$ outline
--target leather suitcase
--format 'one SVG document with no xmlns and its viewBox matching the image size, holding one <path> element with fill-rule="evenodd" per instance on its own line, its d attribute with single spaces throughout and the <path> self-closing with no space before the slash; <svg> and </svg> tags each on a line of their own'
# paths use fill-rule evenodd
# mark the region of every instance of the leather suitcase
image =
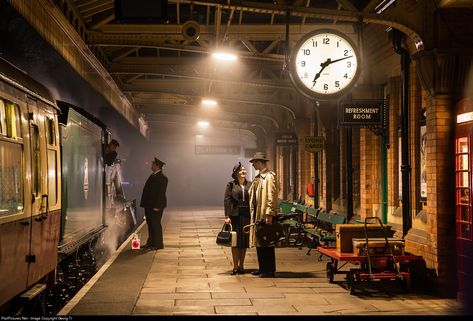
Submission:
<svg viewBox="0 0 473 321">
<path fill-rule="evenodd" d="M 386 245 L 386 241 L 385 238 L 368 238 L 368 248 L 370 256 L 379 256 L 390 255 L 389 249 Z M 404 255 L 404 250 L 405 244 L 403 239 L 399 238 L 387 238 L 389 246 L 391 249 L 393 255 Z M 366 238 L 352 238 L 353 248 L 353 254 L 360 256 L 366 256 Z"/>
<path fill-rule="evenodd" d="M 337 251 L 341 253 L 353 253 L 353 247 L 352 238 L 365 238 L 365 228 L 364 224 L 336 224 L 336 243 Z M 384 226 L 384 232 L 379 224 L 367 224 L 367 233 L 369 238 L 380 238 L 386 236 L 390 237 L 395 233 L 388 224 Z"/>
</svg>

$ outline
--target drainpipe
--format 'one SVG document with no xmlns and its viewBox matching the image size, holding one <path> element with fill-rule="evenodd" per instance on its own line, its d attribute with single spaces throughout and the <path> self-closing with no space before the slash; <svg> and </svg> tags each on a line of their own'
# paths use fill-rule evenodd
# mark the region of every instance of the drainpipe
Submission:
<svg viewBox="0 0 473 321">
<path fill-rule="evenodd" d="M 318 159 L 318 153 L 313 153 L 314 161 L 314 208 L 317 208 L 316 209 L 320 206 L 319 201 L 319 185 L 318 166 L 319 168 Z M 318 136 L 319 126 L 320 116 L 319 118 L 318 102 L 314 102 L 313 124 L 313 136 Z"/>
<path fill-rule="evenodd" d="M 409 73 L 410 59 L 408 50 L 401 47 L 401 42 L 403 35 L 403 33 L 396 29 L 392 29 L 388 32 L 391 34 L 394 49 L 397 54 L 401 55 L 401 73 L 402 91 L 401 114 L 401 158 L 402 188 L 402 212 L 403 234 L 405 237 L 412 226 L 412 218 L 410 214 L 410 173 L 411 169 L 409 159 L 409 137 L 408 128 L 409 124 L 408 120 L 409 110 L 409 96 L 408 92 L 409 88 Z"/>
<path fill-rule="evenodd" d="M 346 177 L 346 201 L 347 219 L 347 223 L 353 216 L 353 176 L 352 171 L 353 173 L 352 148 L 352 128 L 347 126 L 346 131 L 346 142 L 345 146 L 346 156 L 346 167 L 345 171 Z"/>
<path fill-rule="evenodd" d="M 382 199 L 382 223 L 387 225 L 388 202 L 388 182 L 387 159 L 387 147 L 385 142 L 384 133 L 383 133 L 380 150 L 381 172 L 381 177 Z"/>
</svg>

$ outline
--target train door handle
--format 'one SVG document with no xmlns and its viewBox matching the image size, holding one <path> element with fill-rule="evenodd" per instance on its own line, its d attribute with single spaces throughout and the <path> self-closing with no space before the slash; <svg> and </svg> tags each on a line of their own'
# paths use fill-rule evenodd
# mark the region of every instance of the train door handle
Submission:
<svg viewBox="0 0 473 321">
<path fill-rule="evenodd" d="M 44 220 L 47 220 L 48 219 L 48 215 L 46 214 L 41 214 L 37 216 L 36 216 L 34 220 L 40 222 Z"/>
<path fill-rule="evenodd" d="M 43 194 L 41 198 L 41 210 L 42 212 L 44 207 L 45 209 L 45 212 L 41 214 L 41 216 L 42 220 L 46 220 L 48 218 L 49 206 L 49 198 L 47 194 Z M 43 201 L 43 200 L 46 199 L 46 202 L 45 207 Z"/>
</svg>

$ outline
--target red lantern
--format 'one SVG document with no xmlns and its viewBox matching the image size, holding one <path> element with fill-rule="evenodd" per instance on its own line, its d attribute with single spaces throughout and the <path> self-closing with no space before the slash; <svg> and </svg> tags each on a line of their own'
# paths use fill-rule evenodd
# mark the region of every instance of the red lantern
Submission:
<svg viewBox="0 0 473 321">
<path fill-rule="evenodd" d="M 131 246 L 132 244 L 132 249 L 140 249 L 140 241 L 138 237 L 136 236 L 135 236 L 132 241 Z"/>
</svg>

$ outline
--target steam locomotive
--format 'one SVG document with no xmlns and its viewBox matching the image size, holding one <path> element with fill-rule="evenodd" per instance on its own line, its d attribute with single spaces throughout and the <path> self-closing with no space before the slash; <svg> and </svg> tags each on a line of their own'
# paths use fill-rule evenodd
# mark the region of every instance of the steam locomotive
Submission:
<svg viewBox="0 0 473 321">
<path fill-rule="evenodd" d="M 67 103 L 54 100 L 49 90 L 5 60 L 0 59 L 0 313 L 54 315 L 95 272 L 101 263 L 136 226 L 136 205 L 134 201 L 126 201 L 120 193 L 120 163 L 106 167 L 103 156 L 104 147 L 111 137 L 109 129 L 99 120 L 84 110 Z"/>
</svg>

